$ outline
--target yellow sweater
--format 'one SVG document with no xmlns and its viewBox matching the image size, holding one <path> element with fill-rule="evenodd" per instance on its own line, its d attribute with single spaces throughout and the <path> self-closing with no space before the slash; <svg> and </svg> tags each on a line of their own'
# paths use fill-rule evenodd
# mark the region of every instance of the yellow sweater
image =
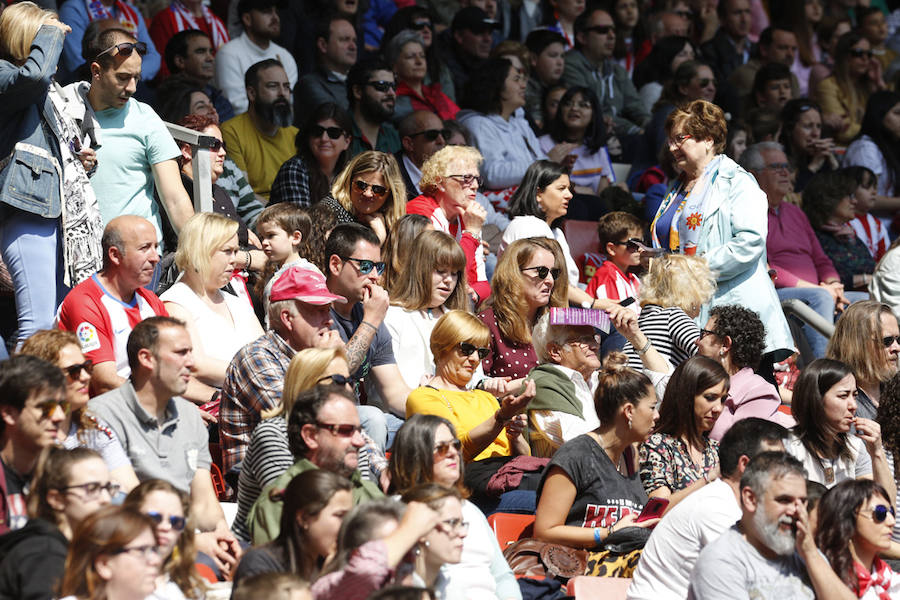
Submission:
<svg viewBox="0 0 900 600">
<path fill-rule="evenodd" d="M 273 181 L 282 165 L 296 153 L 294 142 L 298 129 L 292 126 L 280 128 L 273 138 L 261 133 L 254 125 L 249 113 L 244 113 L 225 122 L 221 128 L 228 154 L 239 168 L 247 173 L 249 183 L 255 192 L 268 199 Z"/>
</svg>

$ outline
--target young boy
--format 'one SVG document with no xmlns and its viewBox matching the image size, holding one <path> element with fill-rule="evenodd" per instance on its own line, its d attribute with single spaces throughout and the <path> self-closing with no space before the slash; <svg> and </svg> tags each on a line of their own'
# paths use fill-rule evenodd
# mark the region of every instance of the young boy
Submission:
<svg viewBox="0 0 900 600">
<path fill-rule="evenodd" d="M 877 192 L 877 178 L 871 170 L 862 166 L 852 166 L 844 169 L 846 173 L 856 180 L 857 186 L 854 193 L 856 214 L 854 219 L 849 222 L 857 236 L 866 246 L 876 262 L 885 254 L 891 243 L 885 225 L 877 218 L 869 214 L 875 203 Z"/>
<path fill-rule="evenodd" d="M 640 264 L 642 244 L 641 240 L 643 228 L 640 220 L 632 214 L 618 211 L 609 213 L 600 218 L 598 222 L 598 234 L 601 252 L 608 258 L 597 270 L 588 284 L 586 292 L 596 298 L 620 301 L 630 297 L 637 299 L 639 284 L 638 278 L 629 272 L 629 268 Z M 634 303 L 631 307 L 639 311 L 638 304 Z"/>
</svg>

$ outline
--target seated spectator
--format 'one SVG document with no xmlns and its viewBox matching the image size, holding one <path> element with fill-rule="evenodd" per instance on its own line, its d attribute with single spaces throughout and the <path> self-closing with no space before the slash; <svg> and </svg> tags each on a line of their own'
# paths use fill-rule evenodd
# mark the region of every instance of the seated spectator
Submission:
<svg viewBox="0 0 900 600">
<path fill-rule="evenodd" d="M 288 88 L 285 97 L 289 99 L 292 91 L 298 80 L 298 74 L 296 62 L 289 51 L 275 43 L 281 33 L 281 25 L 277 8 L 278 4 L 277 0 L 244 0 L 237 3 L 237 15 L 243 27 L 243 32 L 219 48 L 216 56 L 215 67 L 215 83 L 223 91 L 233 107 L 235 114 L 240 115 L 248 110 L 249 100 L 245 75 L 252 66 L 262 61 L 273 60 L 281 65 L 286 76 Z"/>
<path fill-rule="evenodd" d="M 448 538 L 457 538 L 461 521 L 457 521 L 452 529 L 441 522 L 443 515 L 425 503 L 411 502 L 407 507 L 395 499 L 382 499 L 357 506 L 345 516 L 339 531 L 337 551 L 326 564 L 320 576 L 311 587 L 317 600 L 338 600 L 349 597 L 362 598 L 381 587 L 393 583 L 398 571 L 408 573 L 415 568 L 405 557 L 431 531 L 441 527 L 440 532 Z M 460 493 L 431 484 L 429 490 L 439 489 L 452 498 L 458 498 Z M 458 508 L 458 502 L 449 508 Z"/>
<path fill-rule="evenodd" d="M 782 128 L 782 124 L 780 118 L 780 113 L 772 109 L 758 108 L 754 108 L 745 115 L 745 119 L 749 130 L 749 134 L 748 139 L 758 142 L 777 141 Z"/>
<path fill-rule="evenodd" d="M 574 192 L 581 194 L 597 194 L 608 186 L 615 178 L 606 145 L 606 129 L 598 100 L 591 90 L 581 87 L 571 87 L 561 97 L 558 111 L 554 119 L 546 124 L 548 133 L 539 138 L 542 150 L 549 153 L 555 144 L 567 142 L 578 144 L 565 159 L 565 164 L 569 169 Z M 568 156 L 575 155 L 574 163 Z"/>
<path fill-rule="evenodd" d="M 818 85 L 825 79 L 834 73 L 836 50 L 837 43 L 840 37 L 852 30 L 853 26 L 849 15 L 838 13 L 834 15 L 825 15 L 815 29 L 816 38 L 821 51 L 819 60 L 810 70 L 808 94 L 809 98 L 817 98 Z M 836 121 L 823 114 L 823 122 L 828 126 L 833 128 L 841 125 L 839 116 Z"/>
<path fill-rule="evenodd" d="M 417 32 L 406 30 L 398 33 L 385 47 L 385 56 L 387 64 L 391 66 L 397 78 L 397 98 L 393 116 L 393 121 L 398 122 L 414 111 L 424 110 L 435 113 L 443 120 L 455 118 L 459 108 L 453 100 L 443 93 L 440 82 L 428 84 L 424 83 L 428 73 L 425 44 Z"/>
<path fill-rule="evenodd" d="M 231 596 L 232 600 L 259 600 L 263 598 L 273 600 L 313 600 L 313 596 L 309 590 L 309 583 L 297 575 L 289 573 L 275 573 L 267 572 L 257 575 L 244 578 L 234 584 Z"/>
<path fill-rule="evenodd" d="M 815 173 L 838 170 L 839 165 L 834 153 L 835 147 L 833 138 L 822 138 L 822 120 L 821 111 L 815 103 L 805 98 L 797 98 L 787 102 L 782 110 L 781 119 L 783 124 L 779 141 L 784 148 L 785 153 L 796 170 L 796 175 L 793 190 L 800 193 Z"/>
<path fill-rule="evenodd" d="M 371 228 L 383 244 L 394 224 L 406 211 L 406 190 L 396 161 L 391 154 L 378 151 L 367 151 L 353 157 L 343 170 L 338 174 L 331 188 L 331 195 L 324 198 L 321 202 L 333 211 L 339 223 L 360 223 Z"/>
<path fill-rule="evenodd" d="M 897 150 L 900 139 L 900 93 L 885 91 L 878 91 L 872 95 L 867 103 L 858 138 L 851 142 L 843 160 L 844 166 L 863 166 L 869 168 L 877 177 L 877 195 L 875 209 L 893 211 L 900 207 L 900 155 Z"/>
<path fill-rule="evenodd" d="M 460 113 L 458 121 L 468 129 L 484 159 L 483 169 L 485 186 L 490 190 L 503 190 L 517 186 L 528 168 L 534 161 L 548 157 L 555 162 L 562 162 L 577 145 L 573 143 L 557 143 L 546 155 L 541 148 L 537 138 L 525 118 L 523 107 L 525 103 L 526 76 L 517 71 L 510 61 L 504 58 L 489 59 L 472 76 L 460 100 L 461 106 L 467 110 Z"/>
<path fill-rule="evenodd" d="M 529 33 L 525 41 L 525 45 L 531 53 L 530 76 L 527 83 L 525 111 L 527 116 L 542 130 L 549 121 L 544 114 L 543 107 L 543 99 L 550 86 L 559 82 L 563 74 L 564 66 L 564 55 L 566 48 L 566 39 L 557 32 L 546 29 L 536 29 Z"/>
<path fill-rule="evenodd" d="M 390 298 L 398 295 L 397 288 L 406 277 L 405 273 L 410 247 L 419 234 L 426 230 L 433 230 L 430 220 L 426 216 L 415 214 L 406 214 L 398 220 L 384 244 L 383 249 L 385 268 L 379 281 L 380 285 L 388 292 Z"/>
<path fill-rule="evenodd" d="M 240 349 L 263 334 L 243 280 L 234 276 L 238 255 L 238 224 L 231 219 L 211 213 L 199 213 L 190 218 L 179 235 L 175 263 L 181 272 L 181 278 L 160 297 L 169 315 L 183 321 L 190 337 L 194 355 L 194 367 L 190 376 L 215 390 L 211 394 L 215 402 L 224 382 L 228 365 Z M 210 394 L 192 399 L 189 393 L 188 398 L 199 404 L 209 400 Z M 232 291 L 221 291 L 230 284 Z"/>
<path fill-rule="evenodd" d="M 738 305 L 720 305 L 711 309 L 710 316 L 697 342 L 698 354 L 720 362 L 731 379 L 722 411 L 709 435 L 710 440 L 720 441 L 725 433 L 738 421 L 751 417 L 763 418 L 788 427 L 794 425 L 794 420 L 780 412 L 781 399 L 777 388 L 755 373 L 761 359 L 765 336 L 765 327 L 756 313 Z"/>
<path fill-rule="evenodd" d="M 700 552 L 734 524 L 741 514 L 740 481 L 749 461 L 764 451 L 784 451 L 783 439 L 788 432 L 780 425 L 754 417 L 748 417 L 735 424 L 720 440 L 718 452 L 721 476 L 683 500 L 669 512 L 656 528 L 644 549 L 627 596 L 629 600 L 680 600 L 686 597 L 691 572 L 697 563 Z"/>
<path fill-rule="evenodd" d="M 639 297 L 641 309 L 638 321 L 640 327 L 654 347 L 675 367 L 697 353 L 696 341 L 700 338 L 701 332 L 695 321 L 702 305 L 708 302 L 715 288 L 713 276 L 706 262 L 702 258 L 669 254 L 653 260 L 649 271 L 642 281 Z M 630 368 L 641 369 L 639 350 L 626 343 L 623 351 L 628 356 Z"/>
<path fill-rule="evenodd" d="M 824 251 L 805 213 L 793 203 L 783 201 L 792 190 L 790 164 L 781 145 L 774 142 L 762 142 L 751 146 L 741 155 L 741 165 L 754 176 L 767 198 L 768 235 L 766 239 L 766 248 L 769 267 L 775 271 L 774 283 L 779 300 L 800 299 L 829 323 L 833 322 L 836 310 L 842 310 L 849 302 L 842 282 L 829 257 Z M 814 356 L 823 357 L 828 340 L 813 328 L 802 322 L 801 330 Z"/>
<path fill-rule="evenodd" d="M 562 269 L 564 261 L 557 243 L 546 238 L 528 238 L 512 242 L 501 256 L 493 279 L 494 293 L 489 302 L 483 305 L 479 318 L 488 328 L 489 332 L 487 353 L 482 358 L 483 374 L 492 379 L 511 378 L 515 380 L 525 377 L 538 362 L 531 340 L 531 330 L 539 318 L 551 307 L 567 307 L 567 278 Z"/>
<path fill-rule="evenodd" d="M 660 519 L 650 519 L 637 524 L 635 520 L 649 498 L 640 482 L 633 445 L 645 441 L 658 419 L 657 398 L 650 380 L 644 375 L 626 367 L 626 357 L 620 353 L 609 353 L 605 359 L 600 374 L 595 406 L 601 425 L 597 430 L 579 436 L 565 444 L 555 453 L 545 472 L 539 489 L 534 534 L 539 540 L 581 548 L 598 548 L 616 532 L 635 527 L 646 529 L 654 526 Z M 631 577 L 636 559 L 623 568 L 612 569 L 605 576 Z"/>
<path fill-rule="evenodd" d="M 773 22 L 786 24 L 788 30 L 793 32 L 796 40 L 797 50 L 791 70 L 798 82 L 797 98 L 808 98 L 813 95 L 809 89 L 810 74 L 815 65 L 822 59 L 823 52 L 821 42 L 822 36 L 817 32 L 823 21 L 825 12 L 823 3 L 818 0 L 807 3 L 785 3 L 780 15 L 773 13 Z"/>
<path fill-rule="evenodd" d="M 759 107 L 780 113 L 788 101 L 792 98 L 791 87 L 792 75 L 788 66 L 777 62 L 773 62 L 764 65 L 756 72 L 751 92 L 744 100 L 745 112 Z"/>
<path fill-rule="evenodd" d="M 96 596 L 112 600 L 123 600 L 150 596 L 155 590 L 162 563 L 155 534 L 155 523 L 150 517 L 130 508 L 119 506 L 107 506 L 88 516 L 76 530 L 70 546 L 64 575 L 57 595 L 66 600 L 79 600 Z"/>
<path fill-rule="evenodd" d="M 499 27 L 499 23 L 491 18 L 479 7 L 473 5 L 459 9 L 453 17 L 449 30 L 438 36 L 437 43 L 438 56 L 450 72 L 455 92 L 458 97 L 472 75 L 477 74 L 489 57 L 493 44 L 492 32 Z"/>
<path fill-rule="evenodd" d="M 815 99 L 822 108 L 824 121 L 834 128 L 836 142 L 846 145 L 859 133 L 867 101 L 872 93 L 884 89 L 885 85 L 879 70 L 873 68 L 875 64 L 869 41 L 857 32 L 850 32 L 841 36 L 837 43 L 836 49 L 834 73 L 818 84 Z"/>
<path fill-rule="evenodd" d="M 159 258 L 156 230 L 150 222 L 140 217 L 127 215 L 115 218 L 106 226 L 102 240 L 103 252 L 103 269 L 77 286 L 67 295 L 58 312 L 58 327 L 78 335 L 82 351 L 92 362 L 94 368 L 91 379 L 91 391 L 96 395 L 115 389 L 124 383 L 131 372 L 126 351 L 127 339 L 134 326 L 147 317 L 167 314 L 165 307 L 156 295 L 145 288 L 152 280 Z"/>
<path fill-rule="evenodd" d="M 590 88 L 600 101 L 604 116 L 612 119 L 612 130 L 618 137 L 642 132 L 650 117 L 627 72 L 614 58 L 616 35 L 614 21 L 608 12 L 599 6 L 593 6 L 581 14 L 575 22 L 575 48 L 566 54 L 563 81 L 567 86 L 578 86 Z"/>
<path fill-rule="evenodd" d="M 41 331 L 27 339 L 19 354 L 35 356 L 56 365 L 66 374 L 66 398 L 68 409 L 59 429 L 65 434 L 62 446 L 70 450 L 79 447 L 89 448 L 99 453 L 106 465 L 110 478 L 126 493 L 138 484 L 138 480 L 117 436 L 104 422 L 87 410 L 90 383 L 93 366 L 91 359 L 86 359 L 80 348 L 78 337 L 72 332 L 55 329 Z"/>
<path fill-rule="evenodd" d="M 235 116 L 234 109 L 224 93 L 212 83 L 215 76 L 215 54 L 219 45 L 214 46 L 208 33 L 195 28 L 175 32 L 163 48 L 165 55 L 165 67 L 172 76 L 177 75 L 187 81 L 195 82 L 208 97 L 222 122 L 229 120 Z M 215 15 L 210 15 L 215 19 Z"/>
<path fill-rule="evenodd" d="M 598 385 L 597 372 L 601 366 L 598 354 L 600 345 L 592 327 L 588 326 L 556 325 L 550 323 L 549 315 L 545 312 L 536 323 L 532 333 L 533 345 L 540 364 L 530 371 L 529 378 L 535 382 L 536 397 L 529 404 L 527 413 L 531 430 L 529 440 L 532 456 L 551 457 L 565 443 L 581 435 L 597 429 L 600 424 L 594 406 L 594 393 Z"/>
<path fill-rule="evenodd" d="M 269 206 L 281 202 L 289 202 L 302 206 L 311 206 L 327 196 L 335 179 L 348 162 L 350 137 L 352 122 L 350 116 L 336 104 L 328 102 L 318 105 L 306 113 L 307 117 L 295 139 L 296 154 L 281 166 L 272 185 Z"/>
<path fill-rule="evenodd" d="M 540 3 L 541 11 L 544 21 L 544 28 L 562 36 L 565 41 L 565 51 L 571 50 L 575 43 L 575 24 L 578 17 L 582 15 L 585 9 L 584 4 L 577 2 L 568 2 L 557 0 L 549 0 Z"/>
<path fill-rule="evenodd" d="M 872 301 L 861 301 L 850 306 L 837 322 L 826 352 L 827 357 L 844 363 L 851 368 L 856 378 L 858 395 L 856 399 L 858 417 L 875 420 L 880 402 L 881 388 L 898 370 L 900 359 L 900 329 L 897 318 L 888 305 Z"/>
<path fill-rule="evenodd" d="M 697 51 L 688 37 L 672 35 L 661 38 L 656 41 L 646 58 L 635 66 L 633 77 L 634 84 L 647 111 L 651 112 L 654 106 L 659 99 L 666 84 L 670 81 L 678 67 L 686 61 L 696 59 Z"/>
<path fill-rule="evenodd" d="M 219 569 L 226 573 L 233 567 L 240 555 L 240 548 L 231 533 L 213 487 L 210 472 L 211 458 L 207 442 L 208 435 L 200 413 L 195 406 L 180 396 L 185 393 L 193 365 L 191 339 L 183 323 L 171 317 L 153 317 L 138 324 L 129 336 L 128 355 L 131 372 L 131 378 L 117 389 L 92 399 L 89 405 L 90 410 L 107 422 L 120 439 L 140 480 L 164 478 L 184 493 L 190 493 L 191 513 L 195 515 L 195 525 L 202 533 L 197 534 L 197 547 L 212 558 Z"/>
<path fill-rule="evenodd" d="M 50 446 L 43 455 L 32 480 L 28 500 L 28 521 L 22 529 L 3 537 L 4 554 L 0 569 L 0 593 L 6 597 L 27 600 L 55 597 L 55 589 L 64 573 L 66 556 L 73 533 L 84 518 L 110 502 L 111 498 L 118 490 L 118 485 L 110 482 L 109 472 L 103 460 L 96 451 L 85 448 L 66 449 Z"/>
<path fill-rule="evenodd" d="M 728 78 L 727 84 L 732 87 L 739 97 L 747 97 L 753 90 L 756 76 L 764 66 L 772 64 L 782 64 L 790 69 L 794 64 L 798 51 L 798 42 L 796 34 L 790 29 L 785 26 L 777 24 L 766 28 L 761 32 L 756 48 L 758 55 L 735 69 Z M 798 97 L 800 92 L 798 80 L 791 72 L 789 76 L 789 96 Z"/>
<path fill-rule="evenodd" d="M 125 32 L 144 45 L 146 57 L 139 68 L 142 79 L 148 81 L 153 80 L 159 72 L 161 64 L 161 56 L 148 31 L 142 13 L 134 4 L 112 0 L 101 0 L 99 4 L 89 6 L 83 3 L 62 3 L 59 14 L 59 19 L 73 30 L 66 38 L 63 45 L 62 64 L 64 70 L 73 73 L 82 63 L 82 42 L 87 26 L 95 20 L 110 19 L 116 23 L 115 27 Z"/>
<path fill-rule="evenodd" d="M 878 181 L 874 173 L 865 166 L 850 166 L 843 169 L 846 174 L 855 180 L 856 184 L 854 194 L 856 216 L 850 223 L 856 235 L 865 245 L 877 263 L 883 257 L 891 243 L 885 224 L 871 213 L 878 199 L 877 194 Z"/>
<path fill-rule="evenodd" d="M 801 373 L 793 389 L 792 412 L 797 422 L 786 442 L 787 451 L 803 463 L 809 479 L 830 488 L 847 479 L 872 479 L 895 492 L 896 488 L 881 440 L 880 425 L 873 420 L 856 415 L 856 403 L 855 399 L 856 381 L 849 366 L 836 360 L 826 358 L 813 361 Z M 855 427 L 856 435 L 849 435 L 851 426 Z"/>
<path fill-rule="evenodd" d="M 598 222 L 598 237 L 599 247 L 606 260 L 599 266 L 589 282 L 585 291 L 590 296 L 615 302 L 620 302 L 628 298 L 638 299 L 640 283 L 636 275 L 631 272 L 632 267 L 639 266 L 641 259 L 641 250 L 645 247 L 642 242 L 643 224 L 635 215 L 621 211 L 613 211 L 601 217 Z"/>
<path fill-rule="evenodd" d="M 803 209 L 825 254 L 830 258 L 845 289 L 862 291 L 871 283 L 875 262 L 865 245 L 855 234 L 849 222 L 855 218 L 855 199 L 853 195 L 856 188 L 856 181 L 843 172 L 821 173 L 812 178 L 803 192 Z"/>
<path fill-rule="evenodd" d="M 712 67 L 717 81 L 724 84 L 736 69 L 750 60 L 751 55 L 755 49 L 755 45 L 749 36 L 752 22 L 750 4 L 749 0 L 727 0 L 717 4 L 716 9 L 719 25 L 712 38 L 706 38 L 701 47 L 702 54 Z"/>
<path fill-rule="evenodd" d="M 287 419 L 287 435 L 290 448 L 296 462 L 264 488 L 247 516 L 247 529 L 254 545 L 266 543 L 279 537 L 285 496 L 270 493 L 279 490 L 284 490 L 298 474 L 315 469 L 324 469 L 347 478 L 351 481 L 353 504 L 361 504 L 384 497 L 376 484 L 362 478 L 358 469 L 358 450 L 364 443 L 355 404 L 355 397 L 344 386 L 336 385 L 336 376 L 332 374 L 332 384 L 319 384 L 297 395 Z"/>
<path fill-rule="evenodd" d="M 751 131 L 749 126 L 742 120 L 736 119 L 729 123 L 725 154 L 734 161 L 740 163 L 741 158 L 748 145 L 750 145 L 750 137 Z"/>
<path fill-rule="evenodd" d="M 257 225 L 262 247 L 267 259 L 266 265 L 255 286 L 255 292 L 261 297 L 266 313 L 264 319 L 267 329 L 271 326 L 267 314 L 272 286 L 285 270 L 296 266 L 320 272 L 317 266 L 300 256 L 301 248 L 308 243 L 312 227 L 311 219 L 308 211 L 293 203 L 279 203 L 268 207 L 259 215 Z"/>
<path fill-rule="evenodd" d="M 563 83 L 559 83 L 550 86 L 545 92 L 542 98 L 542 107 L 544 115 L 544 120 L 545 124 L 550 122 L 556 118 L 559 102 L 568 88 Z"/>
<path fill-rule="evenodd" d="M 828 560 L 833 570 L 847 587 L 873 597 L 895 595 L 900 593 L 900 578 L 878 554 L 888 552 L 892 544 L 889 536 L 895 524 L 894 503 L 884 488 L 872 481 L 851 481 L 838 484 L 822 497 L 817 506 L 818 520 L 816 531 L 816 544 Z"/>
<path fill-rule="evenodd" d="M 268 200 L 274 178 L 282 164 L 294 154 L 294 140 L 298 130 L 292 126 L 291 87 L 284 67 L 276 59 L 266 59 L 250 66 L 245 75 L 246 92 L 249 105 L 246 112 L 223 124 L 222 133 L 230 154 L 238 167 L 247 173 L 249 181 L 255 193 Z"/>
<path fill-rule="evenodd" d="M 484 255 L 481 243 L 481 232 L 488 212 L 476 201 L 477 191 L 481 184 L 479 166 L 483 159 L 480 153 L 473 148 L 461 146 L 448 146 L 433 154 L 422 166 L 422 176 L 418 185 L 423 194 L 407 203 L 406 209 L 409 214 L 420 214 L 429 218 L 435 229 L 454 236 L 466 254 L 466 281 L 480 300 L 487 298 L 491 292 L 484 265 Z"/>
<path fill-rule="evenodd" d="M 345 16 L 335 14 L 317 23 L 314 40 L 316 55 L 316 67 L 311 71 L 302 76 L 294 91 L 294 98 L 298 108 L 296 116 L 298 126 L 300 118 L 309 118 L 321 104 L 332 104 L 344 111 L 348 111 L 349 105 L 346 82 L 347 74 L 356 62 L 358 53 L 356 33 L 353 22 Z M 349 126 L 345 134 L 349 137 Z"/>
<path fill-rule="evenodd" d="M 390 335 L 393 353 L 404 382 L 411 389 L 417 388 L 425 378 L 435 375 L 434 358 L 430 348 L 431 333 L 438 319 L 451 310 L 467 310 L 469 300 L 466 292 L 465 265 L 465 255 L 457 242 L 448 234 L 438 231 L 423 231 L 403 247 L 404 256 L 416 258 L 398 276 L 394 289 L 389 292 L 391 304 L 384 318 L 384 323 Z"/>
<path fill-rule="evenodd" d="M 812 540 L 810 521 L 806 514 L 804 503 L 807 496 L 806 471 L 797 460 L 782 452 L 764 452 L 751 459 L 740 481 L 741 516 L 739 521 L 723 532 L 719 538 L 704 548 L 690 577 L 688 597 L 700 600 L 745 596 L 774 599 L 787 594 L 792 598 L 812 599 L 834 592 L 839 582 Z"/>
<path fill-rule="evenodd" d="M 878 262 L 869 287 L 872 299 L 890 306 L 893 311 L 900 309 L 900 299 L 897 295 L 897 291 L 900 290 L 900 282 L 896 279 L 900 272 L 898 260 L 900 255 L 896 250 L 900 243 L 892 243 L 884 257 Z"/>
<path fill-rule="evenodd" d="M 886 14 L 879 6 L 859 7 L 855 14 L 859 31 L 870 43 L 874 58 L 878 61 L 881 70 L 885 75 L 885 80 L 889 80 L 896 72 L 897 67 L 893 62 L 900 56 L 897 51 L 888 47 L 885 43 L 889 35 L 889 29 L 886 19 Z"/>
<path fill-rule="evenodd" d="M 640 445 L 640 472 L 642 483 L 649 496 L 669 499 L 668 510 L 697 490 L 719 477 L 718 442 L 709 438 L 709 434 L 722 411 L 729 389 L 729 377 L 724 368 L 714 360 L 701 356 L 690 358 L 677 367 L 671 377 L 662 400 L 659 420 L 651 435 Z"/>
<path fill-rule="evenodd" d="M 136 510 L 150 517 L 155 523 L 155 533 L 158 551 L 163 562 L 155 590 L 151 597 L 172 598 L 203 598 L 206 588 L 206 584 L 194 567 L 197 558 L 194 546 L 194 530 L 186 525 L 192 523 L 189 512 L 190 508 L 190 500 L 188 495 L 167 481 L 159 479 L 151 479 L 143 482 L 129 493 L 122 506 Z"/>
<path fill-rule="evenodd" d="M 397 85 L 394 74 L 389 66 L 379 59 L 367 59 L 358 62 L 349 70 L 346 81 L 349 110 L 353 119 L 353 128 L 349 156 L 354 157 L 364 152 L 374 150 L 390 154 L 396 153 L 402 148 L 398 133 L 389 121 L 393 118 L 396 101 Z"/>
<path fill-rule="evenodd" d="M 402 151 L 395 155 L 406 187 L 408 201 L 422 194 L 417 185 L 422 177 L 422 168 L 426 160 L 449 143 L 448 138 L 452 137 L 452 132 L 435 113 L 423 110 L 410 113 L 398 124 L 398 131 L 401 137 Z M 465 143 L 456 145 L 469 145 Z"/>
<path fill-rule="evenodd" d="M 300 255 L 308 257 L 309 261 L 323 273 L 328 269 L 324 253 L 324 247 L 328 235 L 334 227 L 341 223 L 339 216 L 335 211 L 331 202 L 320 201 L 309 208 L 310 221 L 317 224 L 316 228 L 311 228 L 309 234 L 300 245 Z"/>
<path fill-rule="evenodd" d="M 342 519 L 353 507 L 350 481 L 341 475 L 322 469 L 312 469 L 296 475 L 284 490 L 276 491 L 283 499 L 284 504 L 281 516 L 280 532 L 275 539 L 246 553 L 236 571 L 234 580 L 236 585 L 249 578 L 265 573 L 287 572 L 296 574 L 308 581 L 313 580 L 321 570 L 323 564 L 327 558 L 333 555 L 337 547 L 338 532 Z"/>
<path fill-rule="evenodd" d="M 451 422 L 444 418 L 432 415 L 412 415 L 397 432 L 390 460 L 391 486 L 392 491 L 401 492 L 422 484 L 433 483 L 449 488 L 461 489 L 464 469 L 461 453 L 461 443 Z M 449 580 L 447 593 L 451 595 L 455 592 L 472 597 L 482 594 L 487 598 L 514 600 L 521 598 L 521 592 L 497 542 L 496 536 L 479 508 L 473 503 L 462 499 L 462 520 L 468 524 L 468 531 L 463 543 L 461 562 L 445 566 L 445 575 Z"/>
<path fill-rule="evenodd" d="M 178 33 L 187 30 L 201 31 L 212 41 L 211 54 L 213 54 L 230 40 L 224 22 L 199 0 L 176 0 L 155 14 L 149 28 L 150 36 L 156 48 L 165 52 L 170 41 Z M 160 71 L 160 76 L 164 78 L 172 73 L 167 69 L 168 55 L 166 51 L 166 59 Z"/>
<path fill-rule="evenodd" d="M 642 18 L 641 11 L 645 10 L 634 0 L 615 0 L 610 7 L 615 26 L 616 42 L 613 55 L 619 65 L 623 67 L 628 74 L 630 79 L 636 65 L 646 58 L 650 51 L 651 47 L 647 32 L 647 20 Z"/>
</svg>

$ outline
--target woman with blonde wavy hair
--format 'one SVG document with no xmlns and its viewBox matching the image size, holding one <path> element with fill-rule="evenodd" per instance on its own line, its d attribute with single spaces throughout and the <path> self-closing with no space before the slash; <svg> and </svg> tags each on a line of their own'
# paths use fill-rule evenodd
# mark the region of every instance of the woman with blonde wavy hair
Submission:
<svg viewBox="0 0 900 600">
<path fill-rule="evenodd" d="M 322 200 L 336 215 L 339 223 L 350 222 L 359 222 L 372 228 L 383 244 L 394 224 L 406 213 L 406 190 L 398 164 L 392 155 L 377 151 L 366 151 L 353 158 L 337 177 L 331 189 L 331 196 Z"/>
<path fill-rule="evenodd" d="M 716 289 L 715 279 L 704 258 L 677 254 L 668 254 L 653 260 L 649 272 L 641 281 L 640 296 L 641 311 L 638 321 L 639 327 L 645 334 L 651 344 L 675 367 L 697 353 L 696 341 L 701 337 L 702 331 L 694 320 L 699 315 L 701 307 L 710 300 Z M 638 370 L 642 369 L 641 355 L 647 348 L 634 348 L 630 343 L 626 343 L 623 350 L 628 357 L 630 367 Z"/>
<path fill-rule="evenodd" d="M 179 235 L 175 262 L 182 273 L 181 279 L 161 295 L 169 315 L 184 321 L 191 339 L 196 370 L 192 378 L 193 389 L 189 387 L 185 397 L 204 402 L 208 400 L 215 389 L 221 389 L 229 362 L 241 347 L 263 335 L 263 331 L 255 314 L 243 281 L 234 277 L 238 248 L 238 223 L 226 217 L 212 213 L 199 213 L 192 216 L 184 225 Z M 221 290 L 229 284 L 232 292 Z"/>
<path fill-rule="evenodd" d="M 287 430 L 287 417 L 291 412 L 295 400 L 300 393 L 319 384 L 329 384 L 348 385 L 351 379 L 344 346 L 334 348 L 310 348 L 299 351 L 293 357 L 286 373 L 281 405 L 263 414 L 264 420 L 257 425 L 252 434 L 246 455 L 242 463 L 238 486 L 237 512 L 232 529 L 238 538 L 247 542 L 251 541 L 247 521 L 250 510 L 264 488 L 273 482 L 295 462 L 288 443 Z"/>
</svg>

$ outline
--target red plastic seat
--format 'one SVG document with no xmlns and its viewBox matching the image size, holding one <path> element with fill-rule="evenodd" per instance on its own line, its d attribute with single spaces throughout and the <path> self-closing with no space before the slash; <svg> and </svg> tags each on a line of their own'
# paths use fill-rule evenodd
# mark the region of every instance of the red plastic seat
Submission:
<svg viewBox="0 0 900 600">
<path fill-rule="evenodd" d="M 218 500 L 221 501 L 229 501 L 229 494 L 221 470 L 217 464 L 214 461 L 210 466 L 210 472 L 213 486 Z"/>
<path fill-rule="evenodd" d="M 632 578 L 582 576 L 577 576 L 568 581 L 566 592 L 569 596 L 573 596 L 578 600 L 603 598 L 605 600 L 625 600 Z"/>
<path fill-rule="evenodd" d="M 498 513 L 493 513 L 487 517 L 487 521 L 491 525 L 500 546 L 501 550 L 504 550 L 515 541 L 533 536 L 533 530 L 535 518 L 534 514 Z"/>
</svg>

